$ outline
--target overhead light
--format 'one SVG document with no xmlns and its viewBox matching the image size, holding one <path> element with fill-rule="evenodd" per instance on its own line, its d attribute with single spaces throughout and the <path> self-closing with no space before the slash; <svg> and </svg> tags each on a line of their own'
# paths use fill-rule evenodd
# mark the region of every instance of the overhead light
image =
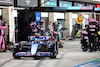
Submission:
<svg viewBox="0 0 100 67">
<path fill-rule="evenodd" d="M 91 1 L 96 1 L 100 2 L 100 0 L 93 0 Z"/>
</svg>

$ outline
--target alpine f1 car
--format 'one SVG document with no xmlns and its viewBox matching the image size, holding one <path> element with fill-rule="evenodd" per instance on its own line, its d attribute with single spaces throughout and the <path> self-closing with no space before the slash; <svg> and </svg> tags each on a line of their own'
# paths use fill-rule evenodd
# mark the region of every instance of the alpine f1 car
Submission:
<svg viewBox="0 0 100 67">
<path fill-rule="evenodd" d="M 53 39 L 52 41 L 51 36 L 29 36 L 29 41 L 22 41 L 18 43 L 14 44 L 13 55 L 14 58 L 28 57 L 32 57 L 36 58 L 37 57 L 41 57 L 46 56 L 52 58 L 56 58 L 56 57 L 58 53 L 58 46 L 56 38 L 54 41 Z"/>
</svg>

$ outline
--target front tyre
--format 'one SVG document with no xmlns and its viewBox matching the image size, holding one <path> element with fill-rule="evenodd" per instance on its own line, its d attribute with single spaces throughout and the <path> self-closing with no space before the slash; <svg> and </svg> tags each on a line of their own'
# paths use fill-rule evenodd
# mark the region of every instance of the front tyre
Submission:
<svg viewBox="0 0 100 67">
<path fill-rule="evenodd" d="M 21 57 L 20 56 L 16 56 L 16 53 L 13 53 L 13 58 L 16 59 L 20 59 Z"/>
<path fill-rule="evenodd" d="M 58 51 L 57 50 L 57 46 L 55 44 L 54 49 L 54 51 L 52 56 L 49 57 L 51 58 L 56 58 L 57 56 Z"/>
<path fill-rule="evenodd" d="M 15 56 L 14 54 L 13 58 L 16 59 L 20 59 L 22 57 L 19 56 Z"/>
<path fill-rule="evenodd" d="M 49 58 L 56 58 L 57 56 L 57 52 L 52 54 L 54 55 Z"/>
</svg>

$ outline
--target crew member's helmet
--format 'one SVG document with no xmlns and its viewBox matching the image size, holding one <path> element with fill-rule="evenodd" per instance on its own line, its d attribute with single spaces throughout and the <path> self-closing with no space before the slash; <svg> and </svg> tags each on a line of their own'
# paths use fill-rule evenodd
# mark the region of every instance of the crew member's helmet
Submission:
<svg viewBox="0 0 100 67">
<path fill-rule="evenodd" d="M 91 24 L 95 25 L 99 22 L 93 19 L 89 19 L 89 24 Z"/>
<path fill-rule="evenodd" d="M 98 24 L 98 21 L 97 20 L 93 21 L 97 24 Z"/>
<path fill-rule="evenodd" d="M 61 24 L 61 22 L 58 22 L 58 24 Z"/>
<path fill-rule="evenodd" d="M 32 26 L 36 24 L 32 23 L 29 25 Z"/>
<path fill-rule="evenodd" d="M 89 23 L 94 22 L 94 19 L 89 19 Z"/>
<path fill-rule="evenodd" d="M 61 23 L 62 22 L 58 22 L 58 27 Z"/>
<path fill-rule="evenodd" d="M 56 25 L 56 22 L 55 21 L 51 22 L 54 24 L 52 25 Z"/>
<path fill-rule="evenodd" d="M 94 20 L 94 22 L 90 22 L 94 25 L 98 24 L 98 21 Z"/>
<path fill-rule="evenodd" d="M 2 20 L 0 20 L 0 24 L 1 26 L 5 26 L 5 24 L 5 23 L 7 23 Z"/>
<path fill-rule="evenodd" d="M 43 25 L 44 21 L 45 20 L 41 20 L 40 23 L 40 25 Z"/>
<path fill-rule="evenodd" d="M 30 24 L 31 28 L 35 28 L 35 23 L 32 23 Z"/>
</svg>

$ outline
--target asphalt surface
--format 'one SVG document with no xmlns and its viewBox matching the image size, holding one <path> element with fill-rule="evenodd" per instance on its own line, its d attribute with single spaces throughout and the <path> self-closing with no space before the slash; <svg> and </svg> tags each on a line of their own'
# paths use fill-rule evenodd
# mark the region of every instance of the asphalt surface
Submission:
<svg viewBox="0 0 100 67">
<path fill-rule="evenodd" d="M 63 41 L 64 43 L 64 48 L 60 48 L 59 50 L 59 54 L 58 54 L 56 59 L 51 59 L 48 57 L 44 57 L 40 59 L 36 60 L 32 57 L 23 57 L 20 59 L 13 59 L 12 54 L 11 52 L 7 51 L 7 53 L 0 53 L 0 67 L 73 67 L 80 64 L 94 60 L 100 58 L 100 51 L 89 53 L 91 52 L 82 52 L 81 48 L 79 47 L 81 47 L 80 40 L 81 39 L 77 39 L 74 41 L 67 41 L 69 40 Z"/>
</svg>

